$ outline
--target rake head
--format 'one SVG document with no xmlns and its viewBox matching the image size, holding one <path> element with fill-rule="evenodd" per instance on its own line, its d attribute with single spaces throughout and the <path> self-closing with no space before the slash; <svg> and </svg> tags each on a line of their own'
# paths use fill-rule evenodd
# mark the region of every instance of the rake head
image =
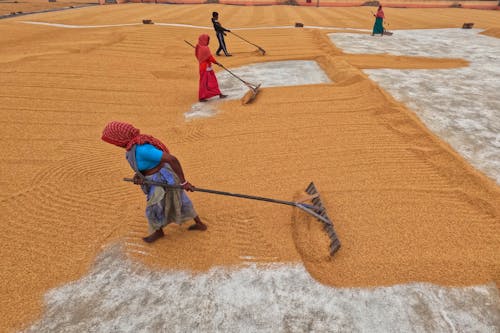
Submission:
<svg viewBox="0 0 500 333">
<path fill-rule="evenodd" d="M 339 249 L 341 245 L 337 235 L 334 229 L 333 224 L 327 214 L 326 209 L 323 205 L 321 199 L 317 190 L 313 182 L 311 182 L 308 186 L 305 191 L 310 195 L 312 199 L 311 199 L 317 214 L 324 218 L 318 220 L 323 223 L 324 230 L 326 231 L 331 241 L 330 248 L 330 255 L 333 256 Z"/>
<path fill-rule="evenodd" d="M 243 105 L 246 104 L 247 104 L 254 100 L 258 93 L 261 84 L 258 85 L 254 87 L 248 85 L 249 89 L 246 94 L 242 97 L 241 101 Z"/>
</svg>

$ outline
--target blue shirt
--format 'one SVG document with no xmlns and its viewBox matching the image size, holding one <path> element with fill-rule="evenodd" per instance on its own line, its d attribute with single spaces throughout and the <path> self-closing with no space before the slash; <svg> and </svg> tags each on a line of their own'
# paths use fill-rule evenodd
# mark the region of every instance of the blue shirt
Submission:
<svg viewBox="0 0 500 333">
<path fill-rule="evenodd" d="M 160 150 L 154 146 L 150 144 L 144 144 L 142 145 L 137 145 L 135 155 L 137 166 L 140 171 L 148 170 L 158 166 L 160 162 L 164 152 Z"/>
</svg>

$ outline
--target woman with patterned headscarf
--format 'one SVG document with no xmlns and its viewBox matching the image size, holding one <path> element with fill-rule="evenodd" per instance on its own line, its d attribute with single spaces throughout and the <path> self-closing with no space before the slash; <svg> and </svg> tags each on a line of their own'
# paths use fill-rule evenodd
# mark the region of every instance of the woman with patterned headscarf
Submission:
<svg viewBox="0 0 500 333">
<path fill-rule="evenodd" d="M 219 64 L 214 58 L 208 46 L 210 38 L 207 34 L 203 34 L 199 36 L 198 43 L 195 48 L 195 55 L 198 60 L 199 64 L 199 72 L 200 76 L 199 83 L 199 102 L 206 102 L 208 98 L 210 98 L 218 95 L 221 99 L 228 96 L 223 94 L 220 91 L 217 79 L 213 70 L 211 66 L 213 64 Z"/>
<path fill-rule="evenodd" d="M 107 124 L 102 133 L 102 140 L 126 149 L 126 158 L 131 167 L 135 171 L 134 182 L 140 185 L 147 198 L 146 215 L 148 219 L 150 235 L 143 238 L 144 241 L 150 243 L 164 236 L 163 227 L 173 222 L 181 224 L 194 218 L 195 224 L 189 226 L 189 230 L 206 230 L 207 226 L 201 221 L 185 191 L 193 191 L 193 186 L 186 180 L 181 166 L 177 158 L 171 154 L 166 146 L 160 140 L 148 135 L 140 134 L 140 130 L 127 123 L 114 121 Z M 143 179 L 175 185 L 181 185 L 184 190 L 170 189 L 166 190 L 164 187 L 144 184 Z"/>
</svg>

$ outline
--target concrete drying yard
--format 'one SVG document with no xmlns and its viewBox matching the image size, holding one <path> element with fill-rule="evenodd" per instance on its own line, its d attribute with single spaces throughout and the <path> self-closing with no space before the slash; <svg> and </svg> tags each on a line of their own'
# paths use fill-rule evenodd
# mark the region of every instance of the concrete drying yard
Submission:
<svg viewBox="0 0 500 333">
<path fill-rule="evenodd" d="M 309 8 L 290 6 L 258 6 L 124 4 L 81 8 L 0 20 L 0 56 L 0 107 L 3 125 L 0 150 L 0 227 L 0 288 L 0 331 L 65 332 L 212 331 L 465 331 L 498 332 L 500 325 L 500 300 L 497 287 L 500 280 L 500 118 L 499 88 L 500 76 L 500 10 L 385 8 L 393 37 L 370 37 L 373 7 Z M 329 241 L 319 222 L 290 207 L 199 193 L 188 194 L 209 228 L 205 233 L 188 232 L 185 226 L 168 226 L 165 238 L 148 245 L 141 240 L 147 233 L 143 196 L 139 188 L 121 180 L 133 175 L 120 149 L 100 141 L 103 125 L 112 120 L 125 121 L 162 140 L 182 163 L 187 179 L 196 186 L 293 201 L 314 180 L 343 245 L 332 259 L 328 254 Z M 197 105 L 198 65 L 188 41 L 195 43 L 200 33 L 210 33 L 212 53 L 218 48 L 209 17 L 214 9 L 220 13 L 222 24 L 267 50 L 263 57 L 254 47 L 228 34 L 226 41 L 233 57 L 216 59 L 240 75 L 263 84 L 254 103 L 242 106 L 238 99 L 246 90 L 220 69 L 216 69 L 221 87 L 231 93 L 227 101 Z M 460 29 L 464 22 L 475 22 L 473 30 Z M 142 19 L 150 19 L 156 24 L 144 26 Z M 306 28 L 292 27 L 301 21 Z"/>
</svg>

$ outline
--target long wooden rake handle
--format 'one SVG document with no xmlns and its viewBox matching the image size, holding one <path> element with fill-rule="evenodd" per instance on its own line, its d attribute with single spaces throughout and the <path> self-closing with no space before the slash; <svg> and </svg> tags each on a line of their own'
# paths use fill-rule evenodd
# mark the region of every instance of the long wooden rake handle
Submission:
<svg viewBox="0 0 500 333">
<path fill-rule="evenodd" d="M 188 41 L 185 40 L 183 41 L 192 47 L 195 48 L 195 46 Z"/>
<path fill-rule="evenodd" d="M 280 200 L 257 196 L 228 192 L 201 188 L 197 187 L 193 187 L 193 191 L 200 192 L 229 196 L 243 198 L 254 200 L 264 201 L 293 206 L 295 206 L 300 203 L 289 201 Z M 144 180 L 143 183 L 151 185 L 161 186 L 165 188 L 172 189 L 183 189 L 182 185 L 173 185 L 161 182 L 152 181 L 148 180 Z M 124 178 L 124 181 L 133 182 L 133 178 Z M 315 207 L 311 205 L 306 205 L 313 209 Z"/>
<path fill-rule="evenodd" d="M 329 220 L 314 211 L 318 209 L 316 206 L 307 204 L 270 198 L 229 192 L 193 187 L 193 191 L 235 197 L 268 202 L 292 206 L 296 207 L 317 218 L 325 223 L 332 224 Z M 158 182 L 149 180 L 143 180 L 143 183 L 151 185 L 161 186 L 167 189 L 183 189 L 182 185 L 173 185 L 162 182 Z M 129 182 L 134 182 L 133 178 L 125 178 L 122 180 Z"/>
<path fill-rule="evenodd" d="M 241 39 L 250 44 L 256 47 L 264 54 L 267 52 L 261 47 L 251 42 L 239 35 L 231 31 L 230 33 Z"/>
<path fill-rule="evenodd" d="M 228 72 L 233 76 L 239 80 L 243 83 L 249 88 L 253 90 L 255 92 L 257 88 L 257 86 L 250 83 L 242 79 L 231 71 L 221 64 L 219 63 L 216 64 Z"/>
</svg>

